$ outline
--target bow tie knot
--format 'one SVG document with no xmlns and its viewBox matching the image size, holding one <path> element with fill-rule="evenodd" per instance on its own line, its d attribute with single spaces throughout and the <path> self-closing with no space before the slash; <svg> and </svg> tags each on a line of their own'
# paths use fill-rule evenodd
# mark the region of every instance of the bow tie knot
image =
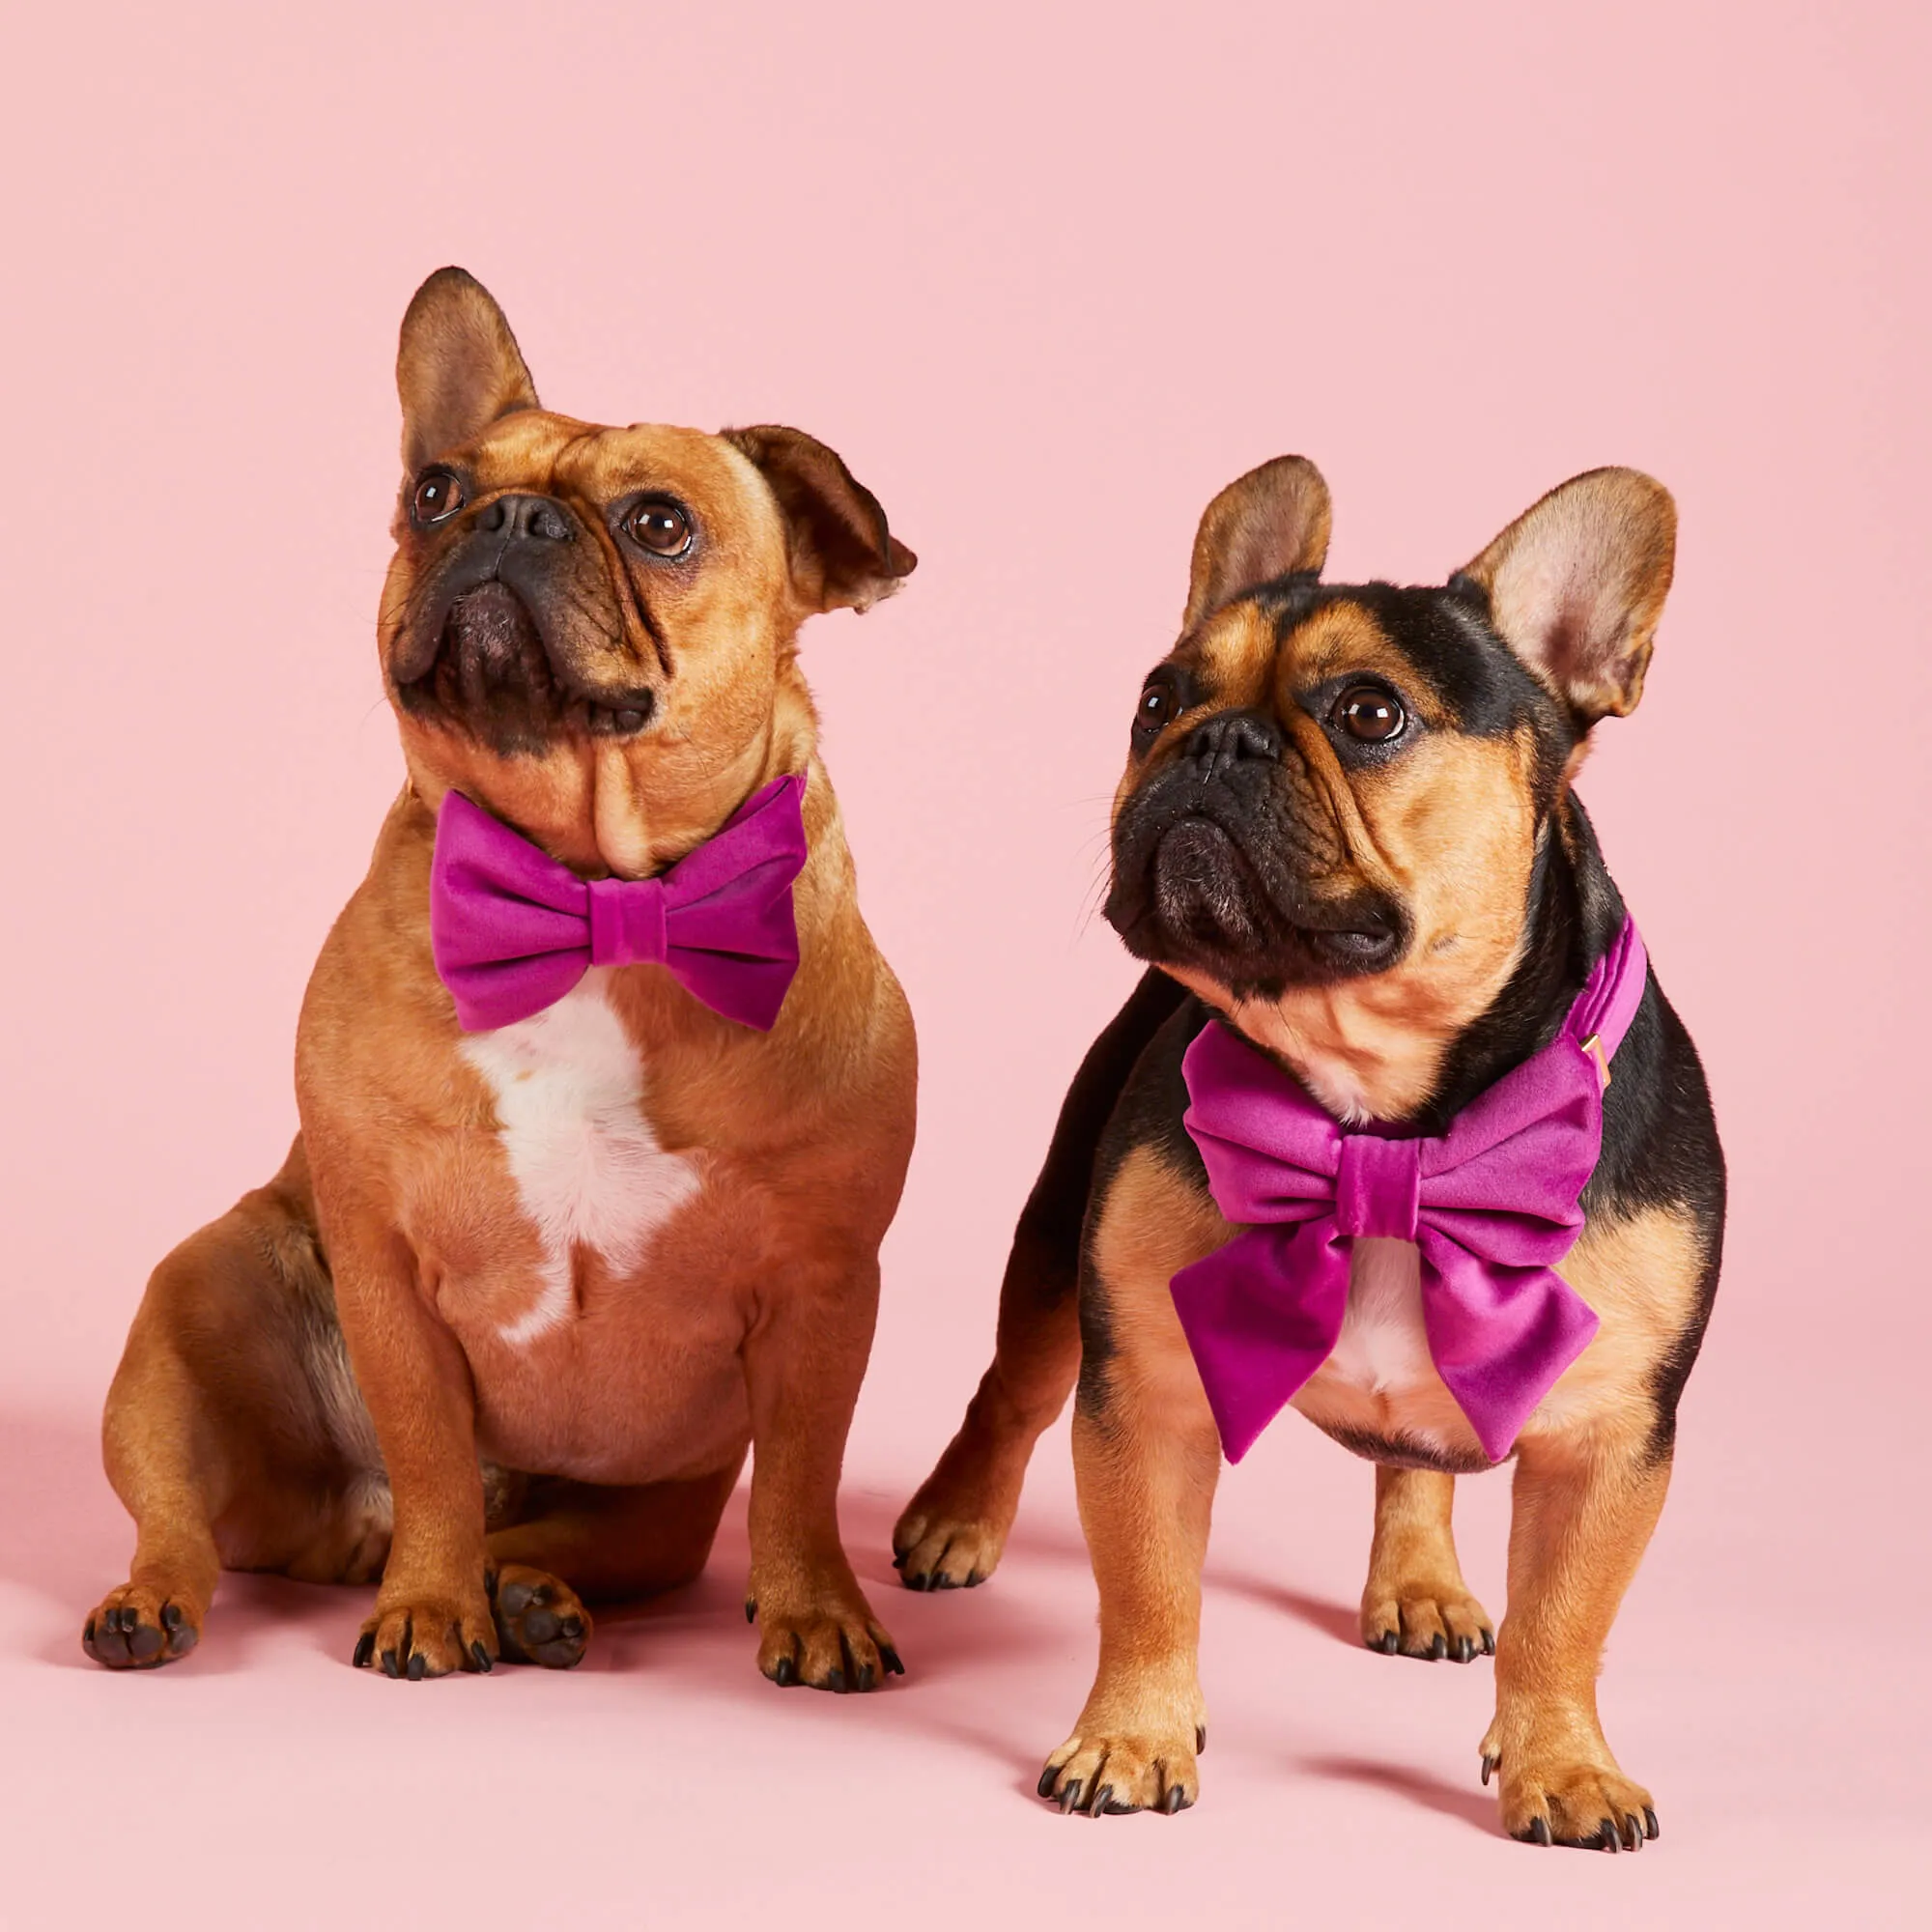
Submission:
<svg viewBox="0 0 1932 1932">
<path fill-rule="evenodd" d="M 1335 1219 L 1343 1236 L 1416 1239 L 1421 1189 L 1420 1143 L 1414 1140 L 1390 1139 L 1369 1134 L 1341 1135 L 1335 1181 Z"/>
<path fill-rule="evenodd" d="M 592 965 L 664 964 L 668 948 L 666 892 L 659 878 L 631 881 L 611 878 L 588 881 L 589 952 Z"/>
</svg>

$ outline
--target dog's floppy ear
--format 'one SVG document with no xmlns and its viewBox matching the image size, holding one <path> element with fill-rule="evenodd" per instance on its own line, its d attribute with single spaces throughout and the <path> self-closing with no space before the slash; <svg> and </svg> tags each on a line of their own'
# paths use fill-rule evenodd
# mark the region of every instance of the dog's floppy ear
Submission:
<svg viewBox="0 0 1932 1932">
<path fill-rule="evenodd" d="M 1333 521 L 1328 488 L 1316 467 L 1301 456 L 1283 456 L 1254 469 L 1221 491 L 1205 511 L 1194 541 L 1188 599 L 1182 621 L 1183 632 L 1254 586 L 1294 572 L 1320 572 L 1325 557 Z"/>
<path fill-rule="evenodd" d="M 425 281 L 412 298 L 401 327 L 396 377 L 404 416 L 402 453 L 406 473 L 413 473 L 438 455 L 472 438 L 503 414 L 539 406 L 533 384 L 503 312 L 483 286 L 461 268 L 443 267 Z"/>
<path fill-rule="evenodd" d="M 917 555 L 890 533 L 884 509 L 831 448 L 800 431 L 777 424 L 724 430 L 721 434 L 761 471 L 786 518 L 791 574 L 799 594 L 810 608 L 822 611 L 845 607 L 861 611 L 893 593 L 917 565 Z"/>
<path fill-rule="evenodd" d="M 1676 516 L 1670 493 L 1653 479 L 1634 469 L 1607 468 L 1586 472 L 1553 490 L 1504 530 L 1451 584 L 1472 582 L 1486 593 L 1492 625 L 1518 655 L 1568 705 L 1585 729 L 1605 715 L 1628 715 L 1639 701 L 1656 628 L 1673 574 Z"/>
</svg>

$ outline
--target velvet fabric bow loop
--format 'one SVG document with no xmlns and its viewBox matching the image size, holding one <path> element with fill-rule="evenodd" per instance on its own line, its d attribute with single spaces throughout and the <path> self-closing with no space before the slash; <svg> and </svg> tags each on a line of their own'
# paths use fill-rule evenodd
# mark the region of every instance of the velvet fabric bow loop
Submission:
<svg viewBox="0 0 1932 1932">
<path fill-rule="evenodd" d="M 543 1010 L 569 993 L 591 966 L 662 965 L 692 994 L 724 1017 L 764 1032 L 774 1026 L 800 960 L 792 889 L 809 854 L 802 817 L 803 776 L 788 775 L 760 789 L 709 839 L 655 878 L 584 880 L 458 792 L 447 793 L 440 810 L 431 873 L 431 932 L 434 960 L 467 1033 L 505 1026 Z"/>
<path fill-rule="evenodd" d="M 1627 922 L 1550 1043 L 1476 1097 L 1439 1137 L 1347 1132 L 1267 1057 L 1217 1020 L 1197 1036 L 1182 1063 L 1191 1103 L 1185 1118 L 1221 1213 L 1243 1229 L 1220 1249 L 1173 1277 L 1173 1296 L 1231 1462 L 1238 1459 L 1334 1350 L 1347 1310 L 1354 1240 L 1370 1236 L 1413 1241 L 1418 1251 L 1423 1323 L 1433 1361 L 1492 1462 L 1502 1459 L 1537 1405 L 1595 1334 L 1598 1317 L 1554 1270 L 1584 1224 L 1579 1199 L 1601 1153 L 1603 1065 L 1621 1040 L 1643 994 L 1648 962 L 1634 924 Z"/>
</svg>

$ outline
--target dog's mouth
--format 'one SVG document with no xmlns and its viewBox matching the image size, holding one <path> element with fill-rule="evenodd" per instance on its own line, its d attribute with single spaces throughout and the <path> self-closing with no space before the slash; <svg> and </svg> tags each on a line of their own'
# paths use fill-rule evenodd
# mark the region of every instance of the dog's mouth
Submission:
<svg viewBox="0 0 1932 1932">
<path fill-rule="evenodd" d="M 1382 972 L 1397 961 L 1406 943 L 1399 910 L 1355 895 L 1330 906 L 1306 894 L 1271 890 L 1262 867 L 1228 828 L 1211 816 L 1187 814 L 1167 825 L 1143 850 L 1136 877 L 1118 876 L 1105 912 L 1130 952 L 1151 963 L 1199 969 L 1240 997 L 1277 997 L 1290 985 L 1319 983 Z"/>
<path fill-rule="evenodd" d="M 522 598 L 508 584 L 493 580 L 456 597 L 446 610 L 427 669 L 396 681 L 398 699 L 413 715 L 460 726 L 502 753 L 540 750 L 565 734 L 622 739 L 645 730 L 656 710 L 656 696 L 648 687 L 612 691 L 587 689 L 560 671 L 538 624 Z"/>
</svg>

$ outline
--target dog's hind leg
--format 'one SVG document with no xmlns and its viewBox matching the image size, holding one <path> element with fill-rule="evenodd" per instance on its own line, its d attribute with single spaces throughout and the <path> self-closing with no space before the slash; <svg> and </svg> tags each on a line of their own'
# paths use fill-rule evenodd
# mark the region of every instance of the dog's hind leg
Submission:
<svg viewBox="0 0 1932 1932">
<path fill-rule="evenodd" d="M 696 1479 L 633 1487 L 604 1487 L 557 1479 L 533 1482 L 523 1520 L 491 1532 L 487 1540 L 490 1592 L 503 1656 L 512 1661 L 567 1668 L 582 1659 L 593 1628 L 584 1601 L 634 1601 L 691 1582 L 702 1572 L 744 1458 L 718 1471 Z"/>
<path fill-rule="evenodd" d="M 1447 1657 L 1463 1662 L 1494 1650 L 1493 1626 L 1463 1581 L 1451 1532 L 1454 1476 L 1430 1470 L 1377 1465 L 1374 1541 L 1361 1606 L 1362 1638 L 1371 1650 L 1436 1660 Z"/>
<path fill-rule="evenodd" d="M 907 1587 L 922 1591 L 975 1585 L 990 1576 L 1000 1560 L 1017 1507 L 1034 1443 L 1060 1413 L 1073 1386 L 1080 1360 L 1077 1295 L 1080 1249 L 1096 1149 L 1124 1084 L 1145 1046 L 1186 996 L 1166 975 L 1150 969 L 1121 1011 L 1091 1046 L 1063 1103 L 1044 1164 L 1018 1220 L 1002 1285 L 995 1353 L 956 1435 L 894 1528 L 894 1559 Z"/>
<path fill-rule="evenodd" d="M 107 1594 L 84 1621 L 83 1648 L 110 1668 L 151 1667 L 184 1657 L 197 1644 L 222 1567 L 312 1571 L 314 1551 L 328 1539 L 341 1487 L 341 1470 L 327 1413 L 304 1365 L 305 1336 L 333 1324 L 326 1271 L 315 1244 L 299 1144 L 280 1176 L 178 1247 L 156 1268 L 136 1316 L 102 1418 L 103 1460 L 110 1481 L 137 1525 L 136 1549 L 128 1580 Z"/>
</svg>

